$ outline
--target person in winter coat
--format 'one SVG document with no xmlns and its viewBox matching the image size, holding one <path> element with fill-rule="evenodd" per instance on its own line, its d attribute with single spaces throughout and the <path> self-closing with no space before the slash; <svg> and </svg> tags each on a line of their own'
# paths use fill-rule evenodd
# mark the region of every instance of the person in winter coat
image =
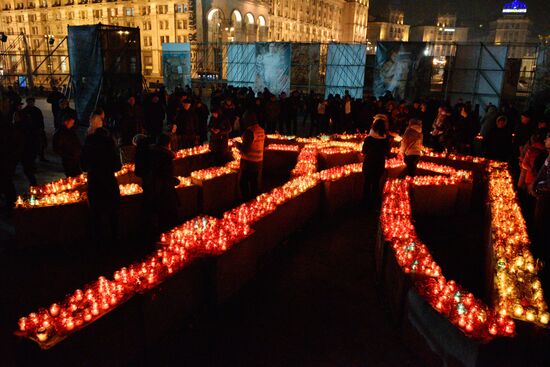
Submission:
<svg viewBox="0 0 550 367">
<path fill-rule="evenodd" d="M 38 154 L 42 162 L 49 162 L 45 157 L 45 150 L 47 146 L 47 139 L 45 130 L 44 119 L 42 112 L 35 104 L 35 98 L 30 97 L 25 100 L 27 104 L 23 110 L 30 118 L 33 126 L 36 131 L 38 135 L 37 140 L 39 143 L 38 150 Z"/>
<path fill-rule="evenodd" d="M 406 171 L 408 176 L 415 177 L 417 167 L 423 147 L 422 143 L 423 139 L 422 130 L 422 121 L 417 119 L 411 119 L 408 126 L 403 135 L 400 147 L 400 152 L 404 155 L 404 159 L 407 169 Z"/>
<path fill-rule="evenodd" d="M 53 135 L 53 151 L 61 157 L 64 170 L 67 177 L 77 177 L 82 173 L 80 166 L 81 143 L 74 129 L 75 121 L 75 115 L 69 114 L 63 117 L 63 124 Z"/>
<path fill-rule="evenodd" d="M 485 156 L 490 159 L 507 162 L 510 160 L 512 153 L 512 135 L 507 127 L 507 118 L 504 116 L 499 116 L 496 121 L 496 128 L 490 131 L 484 140 L 485 146 Z"/>
<path fill-rule="evenodd" d="M 34 125 L 29 115 L 22 109 L 20 104 L 13 115 L 13 118 L 16 135 L 16 139 L 21 150 L 19 157 L 21 163 L 23 167 L 23 171 L 29 182 L 30 186 L 36 186 L 37 182 L 35 174 L 36 168 L 35 163 L 40 143 L 40 127 Z"/>
<path fill-rule="evenodd" d="M 191 148 L 197 145 L 199 140 L 199 122 L 197 114 L 192 107 L 192 103 L 190 99 L 184 99 L 180 108 L 176 116 L 175 124 L 172 131 L 174 133 L 178 136 L 179 144 L 179 148 L 182 149 Z"/>
<path fill-rule="evenodd" d="M 436 151 L 443 151 L 448 143 L 450 128 L 451 130 L 451 111 L 446 107 L 440 107 L 436 118 L 433 124 L 431 133 L 433 146 Z"/>
<path fill-rule="evenodd" d="M 221 108 L 215 108 L 212 112 L 209 123 L 210 135 L 209 148 L 212 153 L 214 166 L 221 166 L 227 162 L 230 154 L 228 145 L 229 135 L 232 129 L 229 122 L 221 113 Z"/>
<path fill-rule="evenodd" d="M 68 100 L 64 97 L 59 100 L 59 107 L 56 112 L 54 119 L 54 126 L 55 130 L 59 129 L 63 125 L 63 121 L 62 121 L 64 116 L 70 113 L 74 115 L 75 116 L 77 116 L 76 111 L 70 107 L 69 100 Z"/>
<path fill-rule="evenodd" d="M 0 196 L 4 196 L 7 208 L 12 209 L 16 201 L 16 197 L 17 195 L 15 186 L 13 182 L 14 177 L 19 155 L 15 129 L 12 123 L 8 119 L 8 108 L 6 107 L 0 114 Z M 7 105 L 7 101 L 2 101 L 4 105 Z"/>
<path fill-rule="evenodd" d="M 248 110 L 243 116 L 243 122 L 245 125 L 245 130 L 242 136 L 242 144 L 237 144 L 241 152 L 240 169 L 240 186 L 243 199 L 247 201 L 260 194 L 260 182 L 262 174 L 264 146 L 266 137 L 264 129 L 260 126 L 255 113 Z"/>
<path fill-rule="evenodd" d="M 385 121 L 380 118 L 375 120 L 369 133 L 363 144 L 362 153 L 364 154 L 363 171 L 365 182 L 364 190 L 365 194 L 365 199 L 368 205 L 375 209 L 380 208 L 381 198 L 381 183 L 385 170 L 385 163 L 390 154 L 390 142 L 386 134 Z"/>
<path fill-rule="evenodd" d="M 265 119 L 266 131 L 269 133 L 273 133 L 276 131 L 277 127 L 280 117 L 281 110 L 280 105 L 275 96 L 271 95 L 268 102 L 265 105 Z"/>
<path fill-rule="evenodd" d="M 144 124 L 144 115 L 141 106 L 137 104 L 134 96 L 128 97 L 128 99 L 122 110 L 122 114 L 120 124 L 120 145 L 131 145 L 133 137 L 138 133 L 142 131 Z"/>
<path fill-rule="evenodd" d="M 207 140 L 208 123 L 208 119 L 210 112 L 207 106 L 199 98 L 195 104 L 194 109 L 196 112 L 198 119 L 198 123 L 199 143 L 202 144 Z"/>
<path fill-rule="evenodd" d="M 162 133 L 164 122 L 166 115 L 165 109 L 158 95 L 153 95 L 149 103 L 145 106 L 144 110 L 145 118 L 145 129 L 146 133 L 154 139 Z"/>
<path fill-rule="evenodd" d="M 92 224 L 92 233 L 95 238 L 101 241 L 105 241 L 114 240 L 117 234 L 118 210 L 120 203 L 120 193 L 118 183 L 115 177 L 115 173 L 121 169 L 121 163 L 119 154 L 114 142 L 109 133 L 105 128 L 99 127 L 93 133 L 87 136 L 81 154 L 80 163 L 82 170 L 88 173 L 88 200 L 91 214 Z"/>
<path fill-rule="evenodd" d="M 540 155 L 545 154 L 546 150 L 544 144 L 545 136 L 541 134 L 534 134 L 531 138 L 531 143 L 527 149 L 526 153 L 521 162 L 521 168 L 524 173 L 524 183 L 528 193 L 534 196 L 534 185 L 538 174 L 538 170 L 535 166 L 535 162 Z"/>
<path fill-rule="evenodd" d="M 175 155 L 170 148 L 170 136 L 163 133 L 157 138 L 157 144 L 151 147 L 149 152 L 148 165 L 149 169 L 143 180 L 144 198 L 146 211 L 150 216 L 151 224 L 153 228 L 157 228 L 156 235 L 176 226 L 179 223 L 178 212 L 179 201 L 175 187 L 179 184 L 179 180 L 174 176 L 174 171 L 173 162 Z"/>
</svg>

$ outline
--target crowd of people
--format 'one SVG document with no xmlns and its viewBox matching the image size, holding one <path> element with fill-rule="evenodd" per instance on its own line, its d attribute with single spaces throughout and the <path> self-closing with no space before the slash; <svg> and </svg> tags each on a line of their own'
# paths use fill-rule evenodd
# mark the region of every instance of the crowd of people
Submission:
<svg viewBox="0 0 550 367">
<path fill-rule="evenodd" d="M 437 151 L 482 156 L 508 163 L 528 217 L 534 211 L 536 199 L 550 191 L 548 116 L 534 115 L 529 111 L 518 112 L 510 103 L 498 108 L 490 103 L 481 114 L 479 108 L 461 100 L 453 106 L 433 100 L 397 101 L 389 94 L 379 98 L 366 94 L 361 98 L 352 98 L 347 91 L 342 95 L 330 95 L 326 98 L 314 92 L 304 93 L 297 91 L 275 95 L 268 90 L 256 93 L 252 89 L 226 86 L 212 90 L 208 104 L 189 88 L 177 88 L 170 96 L 163 90 L 137 96 L 103 99 L 87 121 L 79 121 L 76 112 L 62 93 L 55 89 L 47 96 L 56 130 L 52 140 L 53 151 L 60 156 L 66 176 L 73 177 L 88 171 L 90 204 L 95 201 L 100 212 L 115 212 L 112 206 L 117 205 L 118 189 L 114 175 L 123 160 L 133 160 L 133 155 L 126 157 L 127 152 L 135 151 L 136 169 L 143 180 L 146 200 L 157 217 L 174 211 L 173 207 L 165 211 L 159 209 L 158 204 L 178 203 L 172 191 L 174 180 L 171 163 L 174 151 L 209 142 L 214 166 L 222 165 L 231 159 L 228 142 L 231 137 L 243 136 L 241 186 L 243 198 L 251 198 L 259 192 L 265 134 L 272 133 L 308 136 L 339 133 L 369 133 L 362 150 L 365 155 L 366 193 L 373 203 L 379 202 L 380 186 L 384 171 L 384 159 L 389 156 L 391 143 L 399 136 L 408 174 L 414 176 L 424 145 Z M 24 105 L 21 97 L 11 88 L 2 92 L 1 119 L 2 177 L 1 189 L 6 201 L 12 206 L 16 195 L 13 183 L 16 165 L 20 163 L 31 187 L 36 185 L 35 163 L 38 158 L 45 160 L 44 151 L 47 145 L 43 113 L 36 107 L 34 98 L 28 97 Z M 171 226 L 170 215 L 160 219 L 161 227 Z M 77 131 L 78 126 L 89 126 L 84 138 Z M 101 196 L 96 201 L 94 191 Z M 136 146 L 135 150 L 125 148 Z"/>
</svg>

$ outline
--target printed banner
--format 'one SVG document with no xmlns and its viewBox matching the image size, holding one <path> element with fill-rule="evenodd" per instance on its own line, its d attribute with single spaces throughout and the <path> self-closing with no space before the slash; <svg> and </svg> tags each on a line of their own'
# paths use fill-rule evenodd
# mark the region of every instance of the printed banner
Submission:
<svg viewBox="0 0 550 367">
<path fill-rule="evenodd" d="M 314 88 L 320 84 L 320 44 L 299 44 L 292 44 L 291 79 L 291 84 L 302 88 L 306 87 L 309 89 Z"/>
<path fill-rule="evenodd" d="M 168 92 L 172 93 L 178 86 L 183 88 L 187 85 L 191 86 L 191 54 L 190 43 L 163 43 L 162 46 L 163 74 L 164 84 Z"/>
<path fill-rule="evenodd" d="M 263 91 L 265 87 L 272 93 L 277 95 L 284 92 L 288 95 L 290 91 L 291 48 L 290 43 L 256 43 L 256 68 L 255 91 Z"/>
<path fill-rule="evenodd" d="M 374 77 L 373 88 L 374 95 L 378 97 L 383 96 L 389 91 L 396 100 L 412 99 L 417 97 L 419 91 L 423 88 L 429 88 L 429 85 L 423 85 L 426 78 L 429 84 L 429 78 L 422 77 L 425 74 L 430 75 L 429 63 L 423 62 L 427 59 L 425 53 L 427 49 L 427 44 L 418 42 L 379 42 L 377 49 Z"/>
</svg>

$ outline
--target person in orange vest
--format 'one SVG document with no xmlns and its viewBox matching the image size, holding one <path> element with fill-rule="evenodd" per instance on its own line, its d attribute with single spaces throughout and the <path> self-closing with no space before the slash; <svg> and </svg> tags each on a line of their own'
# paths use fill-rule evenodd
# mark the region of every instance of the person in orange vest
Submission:
<svg viewBox="0 0 550 367">
<path fill-rule="evenodd" d="M 242 136 L 242 143 L 238 146 L 241 152 L 240 171 L 240 187 L 243 199 L 247 201 L 257 196 L 260 192 L 260 179 L 262 171 L 263 161 L 263 156 L 265 137 L 265 130 L 259 125 L 256 113 L 248 110 L 243 116 L 243 121 L 245 130 Z"/>
</svg>

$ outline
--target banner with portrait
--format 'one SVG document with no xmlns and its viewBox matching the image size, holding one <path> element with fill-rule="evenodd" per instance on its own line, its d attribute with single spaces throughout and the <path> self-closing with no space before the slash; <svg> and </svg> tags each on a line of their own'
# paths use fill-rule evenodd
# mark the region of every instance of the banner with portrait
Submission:
<svg viewBox="0 0 550 367">
<path fill-rule="evenodd" d="M 377 47 L 376 60 L 374 72 L 373 91 L 374 95 L 378 97 L 383 96 L 389 91 L 396 100 L 413 99 L 419 97 L 419 93 L 423 90 L 429 90 L 429 76 L 431 72 L 429 61 L 431 58 L 426 57 L 429 50 L 426 43 L 418 42 L 379 42 Z"/>
<path fill-rule="evenodd" d="M 162 58 L 163 78 L 166 89 L 171 94 L 178 86 L 183 88 L 187 85 L 191 86 L 191 52 L 190 43 L 162 43 Z"/>
<path fill-rule="evenodd" d="M 278 43 L 273 42 L 269 43 L 256 43 L 256 69 L 255 88 L 256 92 L 262 91 L 266 88 L 272 93 L 277 95 L 284 92 L 288 95 L 290 92 L 291 58 L 291 47 L 290 43 Z"/>
<path fill-rule="evenodd" d="M 227 46 L 227 80 L 228 84 L 237 87 L 254 87 L 256 76 L 256 48 L 254 44 L 244 44 L 232 43 Z"/>
<path fill-rule="evenodd" d="M 311 44 L 305 43 L 292 43 L 291 66 L 291 84 L 295 87 L 310 90 L 321 84 L 320 79 L 320 43 L 315 43 Z"/>
<path fill-rule="evenodd" d="M 329 44 L 327 56 L 326 73 L 326 81 L 325 98 L 330 94 L 335 95 L 337 94 L 344 95 L 347 90 L 352 98 L 362 98 L 365 78 L 366 49 L 366 45 L 354 44 Z"/>
</svg>

